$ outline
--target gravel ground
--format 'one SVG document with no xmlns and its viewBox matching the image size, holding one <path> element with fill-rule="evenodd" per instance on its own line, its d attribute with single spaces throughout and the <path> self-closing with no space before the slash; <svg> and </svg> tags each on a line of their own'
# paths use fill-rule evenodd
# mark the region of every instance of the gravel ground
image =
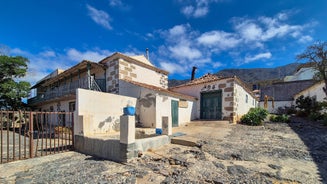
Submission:
<svg viewBox="0 0 327 184">
<path fill-rule="evenodd" d="M 29 144 L 30 138 L 27 136 L 25 137 L 17 132 L 2 130 L 2 138 L 0 132 L 0 141 L 1 139 L 0 148 L 0 152 L 2 152 L 2 160 L 4 163 L 10 161 L 14 161 L 13 157 L 15 154 L 15 159 L 18 159 L 20 154 L 22 158 L 29 158 Z M 34 148 L 33 149 L 33 156 L 35 157 L 43 155 L 53 154 L 55 152 L 66 150 L 70 149 L 72 144 L 71 137 L 68 141 L 68 136 L 68 135 L 63 136 L 67 139 L 63 139 L 59 138 L 53 134 L 52 138 L 43 136 L 45 137 L 42 140 L 42 135 L 39 135 L 39 139 L 37 139 L 37 134 L 35 133 L 33 141 Z M 21 142 L 19 145 L 19 138 Z M 18 148 L 20 144 L 20 149 Z M 9 149 L 9 154 L 7 154 Z"/>
<path fill-rule="evenodd" d="M 202 135 L 197 147 L 191 147 L 169 144 L 158 149 L 150 150 L 126 164 L 122 164 L 100 159 L 74 152 L 70 152 L 27 160 L 14 162 L 0 165 L 0 183 L 217 183 L 306 183 L 310 184 L 319 183 L 327 183 L 327 128 L 314 123 L 303 122 L 296 120 L 289 124 L 281 123 L 267 123 L 263 126 L 253 127 L 242 125 L 230 125 L 232 129 L 231 133 L 222 140 Z"/>
</svg>

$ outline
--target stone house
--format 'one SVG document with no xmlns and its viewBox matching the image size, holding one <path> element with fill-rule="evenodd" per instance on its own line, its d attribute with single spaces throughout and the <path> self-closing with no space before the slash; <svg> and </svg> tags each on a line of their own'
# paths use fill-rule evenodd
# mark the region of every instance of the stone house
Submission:
<svg viewBox="0 0 327 184">
<path fill-rule="evenodd" d="M 272 101 L 270 100 L 268 102 L 268 106 L 267 110 L 271 113 L 277 113 L 278 108 L 289 107 L 296 104 L 295 103 L 295 95 L 313 85 L 314 84 L 314 80 L 300 80 L 296 81 L 282 82 L 277 82 L 270 85 L 264 86 L 261 89 L 260 100 L 259 105 L 260 107 L 264 107 L 264 98 L 266 94 L 270 99 L 271 97 L 274 99 L 274 108 L 272 105 Z"/>
<path fill-rule="evenodd" d="M 161 119 L 164 115 L 168 120 L 176 126 L 188 122 L 192 120 L 193 101 L 197 100 L 193 97 L 174 92 L 168 91 L 168 72 L 155 67 L 145 56 L 129 56 L 119 53 L 115 53 L 97 63 L 85 60 L 66 70 L 52 73 L 34 85 L 32 89 L 36 90 L 36 95 L 32 98 L 28 99 L 28 104 L 36 110 L 45 111 L 49 111 L 72 112 L 76 110 L 76 116 L 81 116 L 78 121 L 84 121 L 78 123 L 85 128 L 85 121 L 94 124 L 91 131 L 81 131 L 91 133 L 105 133 L 114 130 L 113 125 L 108 125 L 111 122 L 104 120 L 110 117 L 112 124 L 117 121 L 122 113 L 123 106 L 132 105 L 136 106 L 136 118 L 139 123 L 145 127 L 156 128 L 161 128 Z M 94 95 L 101 96 L 100 93 L 91 92 L 94 91 L 119 95 L 117 96 L 103 95 L 102 99 L 109 98 L 113 100 L 105 101 L 108 103 L 115 101 L 111 98 L 122 99 L 119 103 L 116 107 L 109 104 L 101 105 L 107 111 L 100 110 L 98 114 L 90 109 L 97 109 L 97 104 L 92 103 L 92 99 L 97 99 Z M 88 95 L 86 99 L 81 101 L 76 91 L 80 88 L 90 90 L 82 93 Z M 79 107 L 79 104 L 84 104 L 89 110 Z M 132 97 L 137 99 L 136 102 L 126 97 Z M 106 126 L 97 126 L 105 122 Z M 125 100 L 124 104 L 120 103 Z M 101 103 L 101 99 L 97 102 Z M 132 104 L 126 101 L 133 102 Z"/>
<path fill-rule="evenodd" d="M 295 105 L 295 100 L 302 95 L 305 97 L 307 96 L 315 98 L 318 102 L 321 102 L 326 100 L 326 96 L 323 90 L 323 87 L 325 87 L 325 85 L 324 81 L 320 81 L 320 82 L 315 83 L 311 86 L 305 89 L 294 95 L 294 103 Z"/>
<path fill-rule="evenodd" d="M 178 86 L 170 88 L 170 90 L 176 92 L 192 96 L 197 98 L 196 105 L 194 111 L 194 116 L 196 119 L 213 120 L 229 120 L 235 123 L 235 122 L 239 121 L 242 116 L 247 113 L 249 109 L 257 106 L 257 99 L 247 87 L 239 78 L 235 77 L 227 77 L 223 78 L 215 76 L 216 75 L 207 74 L 199 78 L 192 80 L 185 84 Z"/>
<path fill-rule="evenodd" d="M 103 65 L 93 62 L 85 60 L 64 71 L 58 69 L 42 79 L 30 88 L 35 91 L 35 96 L 28 99 L 28 105 L 35 109 L 35 110 L 51 112 L 55 111 L 60 112 L 64 111 L 67 112 L 71 112 L 75 111 L 75 107 L 76 89 L 78 88 L 94 90 L 99 91 L 105 91 L 105 77 L 106 71 Z"/>
<path fill-rule="evenodd" d="M 85 60 L 64 71 L 58 70 L 44 78 L 32 87 L 37 92 L 35 97 L 28 99 L 28 104 L 37 110 L 44 111 L 73 111 L 74 118 L 58 117 L 64 120 L 74 120 L 74 148 L 80 152 L 118 161 L 124 161 L 137 155 L 138 151 L 143 151 L 169 143 L 173 126 L 179 126 L 195 119 L 216 120 L 228 120 L 235 122 L 252 107 L 256 106 L 256 100 L 252 93 L 238 77 L 221 78 L 211 75 L 206 75 L 183 85 L 168 89 L 168 72 L 155 67 L 145 56 L 129 56 L 119 53 L 115 53 L 97 63 Z M 136 139 L 136 131 L 135 122 L 143 127 L 152 128 L 161 128 L 163 135 Z M 135 116 L 123 116 L 123 108 L 127 106 L 133 106 L 136 110 Z"/>
<path fill-rule="evenodd" d="M 298 81 L 301 80 L 309 80 L 313 79 L 314 76 L 317 72 L 313 65 L 315 64 L 309 62 L 307 63 L 301 64 L 293 75 L 284 77 L 284 82 Z"/>
</svg>

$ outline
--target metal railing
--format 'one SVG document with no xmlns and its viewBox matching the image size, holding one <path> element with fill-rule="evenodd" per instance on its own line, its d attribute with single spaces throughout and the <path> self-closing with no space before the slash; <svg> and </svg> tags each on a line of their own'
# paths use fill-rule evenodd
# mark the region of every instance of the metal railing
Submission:
<svg viewBox="0 0 327 184">
<path fill-rule="evenodd" d="M 75 95 L 77 87 L 78 88 L 87 89 L 99 91 L 105 91 L 105 79 L 94 79 L 90 77 L 91 78 L 85 78 L 75 81 L 65 84 L 61 85 L 58 87 L 56 87 L 51 90 L 47 91 L 32 98 L 28 99 L 28 104 L 33 104 L 44 101 L 48 100 L 53 99 L 67 95 Z"/>
<path fill-rule="evenodd" d="M 73 112 L 41 112 L 19 111 L 0 111 L 0 163 L 4 163 L 24 159 L 48 155 L 50 154 L 59 153 L 73 149 L 74 141 L 74 134 L 73 129 L 74 125 Z"/>
</svg>

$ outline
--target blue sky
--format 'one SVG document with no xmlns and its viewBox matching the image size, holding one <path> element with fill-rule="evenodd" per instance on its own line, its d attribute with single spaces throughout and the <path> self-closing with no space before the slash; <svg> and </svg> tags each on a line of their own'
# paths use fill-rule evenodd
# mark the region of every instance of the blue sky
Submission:
<svg viewBox="0 0 327 184">
<path fill-rule="evenodd" d="M 259 0 L 137 0 L 98 0 L 68 1 L 64 0 L 48 1 L 35 1 L 1 0 L 0 5 L 0 38 L 1 52 L 12 56 L 19 55 L 27 57 L 30 61 L 28 74 L 25 79 L 33 84 L 38 80 L 57 68 L 66 69 L 85 59 L 97 62 L 103 58 L 117 52 L 133 55 L 144 54 L 147 47 L 150 51 L 150 60 L 155 65 L 170 72 L 169 78 L 181 79 L 189 78 L 192 66 L 198 66 L 197 77 L 209 72 L 213 73 L 226 68 L 245 68 L 281 66 L 296 61 L 295 56 L 303 51 L 309 45 L 318 40 L 327 41 L 326 27 L 327 5 L 327 0 Z"/>
</svg>

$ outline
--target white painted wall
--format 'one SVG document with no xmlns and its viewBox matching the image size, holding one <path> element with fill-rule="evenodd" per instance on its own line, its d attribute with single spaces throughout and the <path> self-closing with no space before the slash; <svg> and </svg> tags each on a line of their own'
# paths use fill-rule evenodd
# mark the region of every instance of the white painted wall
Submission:
<svg viewBox="0 0 327 184">
<path fill-rule="evenodd" d="M 306 97 L 306 96 L 315 97 L 316 97 L 316 100 L 320 102 L 324 101 L 326 97 L 325 92 L 324 94 L 323 88 L 325 85 L 325 83 L 324 82 L 320 82 L 316 84 L 303 91 L 299 93 L 294 96 L 294 102 L 295 104 L 295 100 L 302 95 Z"/>
<path fill-rule="evenodd" d="M 136 68 L 132 72 L 136 74 L 136 78 L 132 78 L 133 81 L 140 82 L 151 85 L 161 87 L 168 88 L 168 85 L 163 86 L 160 81 L 161 81 L 162 77 L 163 77 L 167 80 L 168 80 L 168 76 L 157 72 L 147 68 L 134 64 L 131 63 L 130 65 Z M 120 67 L 126 67 L 121 65 L 120 65 Z M 130 62 L 123 60 L 128 63 Z"/>
<path fill-rule="evenodd" d="M 235 102 L 234 110 L 236 114 L 236 121 L 239 121 L 242 116 L 248 112 L 250 108 L 252 108 L 256 107 L 257 102 L 256 99 L 251 96 L 243 87 L 236 83 L 234 85 L 234 104 Z"/>
<path fill-rule="evenodd" d="M 181 99 L 174 97 L 172 97 L 166 94 L 161 94 L 156 91 L 152 90 L 129 83 L 125 81 L 121 80 L 119 84 L 120 88 L 119 91 L 121 95 L 129 96 L 137 98 L 136 112 L 138 116 L 140 121 L 144 127 L 161 128 L 162 126 L 162 117 L 167 115 L 169 123 L 172 123 L 171 112 L 171 100 L 179 101 Z M 184 124 L 190 121 L 195 118 L 194 111 L 195 113 L 195 103 L 192 101 L 187 101 L 189 107 L 185 108 L 179 108 L 179 125 Z"/>
<path fill-rule="evenodd" d="M 77 107 L 76 111 L 75 128 L 74 126 L 75 134 L 87 136 L 87 135 L 104 134 L 108 134 L 111 132 L 119 130 L 120 124 L 120 117 L 123 113 L 123 108 L 129 105 L 136 105 L 136 100 L 135 98 L 118 95 L 81 89 L 77 89 L 76 107 Z"/>
<path fill-rule="evenodd" d="M 179 98 L 171 97 L 166 95 L 162 95 L 158 94 L 156 100 L 157 98 L 156 109 L 156 127 L 158 128 L 162 128 L 162 117 L 167 116 L 168 118 L 169 123 L 172 124 L 171 106 L 172 100 L 179 101 L 181 100 Z M 183 108 L 179 107 L 178 110 L 178 126 L 183 125 L 189 122 L 194 119 L 194 117 L 192 113 L 193 109 L 195 109 L 195 106 L 193 106 L 193 101 L 185 101 L 188 103 L 188 107 L 187 108 Z"/>
<path fill-rule="evenodd" d="M 277 113 L 277 111 L 279 107 L 284 108 L 285 106 L 287 107 L 291 107 L 291 106 L 296 104 L 292 101 L 274 101 L 274 109 L 272 106 L 272 101 L 268 101 L 268 107 L 267 109 L 269 113 Z M 259 107 L 264 108 L 264 102 L 262 101 L 259 102 Z"/>
<path fill-rule="evenodd" d="M 196 102 L 191 101 L 187 101 L 188 105 L 188 107 L 187 108 L 181 107 L 179 107 L 179 112 L 178 110 L 179 116 L 179 125 L 183 125 L 188 123 L 189 122 L 190 122 L 195 119 L 196 119 L 195 113 L 196 111 Z"/>
<path fill-rule="evenodd" d="M 153 127 L 153 129 L 156 125 L 156 92 L 153 91 L 148 89 L 137 86 L 122 80 L 120 80 L 119 85 L 119 94 L 122 95 L 137 98 L 136 107 L 136 114 L 137 116 L 136 121 L 137 121 L 141 122 L 144 127 Z"/>
<path fill-rule="evenodd" d="M 284 79 L 284 81 L 293 81 L 304 80 L 308 80 L 313 79 L 313 77 L 317 71 L 318 70 L 316 70 L 312 67 L 308 67 L 306 68 L 302 68 L 293 75 L 289 76 L 286 76 Z"/>
<path fill-rule="evenodd" d="M 162 128 L 162 118 L 163 116 L 167 116 L 168 118 L 168 123 L 171 124 L 172 124 L 171 111 L 171 100 L 176 100 L 178 101 L 179 99 L 169 97 L 165 95 L 163 95 L 157 94 L 156 97 L 156 128 Z"/>
<path fill-rule="evenodd" d="M 201 96 L 201 92 L 206 92 L 210 91 L 219 90 L 218 86 L 221 84 L 222 84 L 226 83 L 227 79 L 217 81 L 203 84 L 201 84 L 188 86 L 177 88 L 173 88 L 172 90 L 177 92 L 180 93 L 195 97 L 200 100 L 197 100 L 195 105 L 193 106 L 196 108 L 195 113 L 193 110 L 193 112 L 195 115 L 194 119 L 200 119 L 200 111 L 201 101 L 200 103 Z M 227 111 L 224 110 L 224 106 L 225 106 L 230 103 L 229 102 L 225 102 L 225 97 L 228 97 L 232 95 L 232 93 L 230 92 L 226 92 L 222 91 L 222 110 L 223 116 L 226 116 L 228 114 Z M 206 90 L 205 91 L 204 86 L 209 86 L 207 85 L 213 86 L 214 84 L 215 88 L 216 89 L 210 90 Z M 233 87 L 231 86 L 226 86 L 229 87 Z M 231 83 L 228 84 L 231 85 Z"/>
<path fill-rule="evenodd" d="M 195 118 L 199 119 L 201 117 L 200 115 L 201 101 L 200 103 L 201 97 L 201 92 L 206 92 L 218 90 L 222 90 L 222 108 L 223 118 L 229 118 L 234 115 L 234 122 L 238 121 L 242 115 L 246 114 L 250 108 L 257 106 L 257 102 L 242 86 L 235 82 L 234 78 L 228 78 L 226 79 L 222 79 L 217 81 L 211 82 L 195 85 L 181 87 L 177 88 L 173 88 L 172 90 L 180 93 L 188 95 L 193 96 L 199 99 L 196 103 L 195 108 L 196 106 Z M 226 107 L 228 108 L 233 107 L 233 111 L 229 111 L 224 108 Z M 226 88 L 234 88 L 230 91 L 225 91 Z M 248 101 L 246 104 L 246 96 L 248 96 Z M 232 101 L 226 100 L 232 98 L 234 99 Z M 210 89 L 207 87 L 210 86 Z M 215 86 L 213 90 L 213 86 Z"/>
</svg>

